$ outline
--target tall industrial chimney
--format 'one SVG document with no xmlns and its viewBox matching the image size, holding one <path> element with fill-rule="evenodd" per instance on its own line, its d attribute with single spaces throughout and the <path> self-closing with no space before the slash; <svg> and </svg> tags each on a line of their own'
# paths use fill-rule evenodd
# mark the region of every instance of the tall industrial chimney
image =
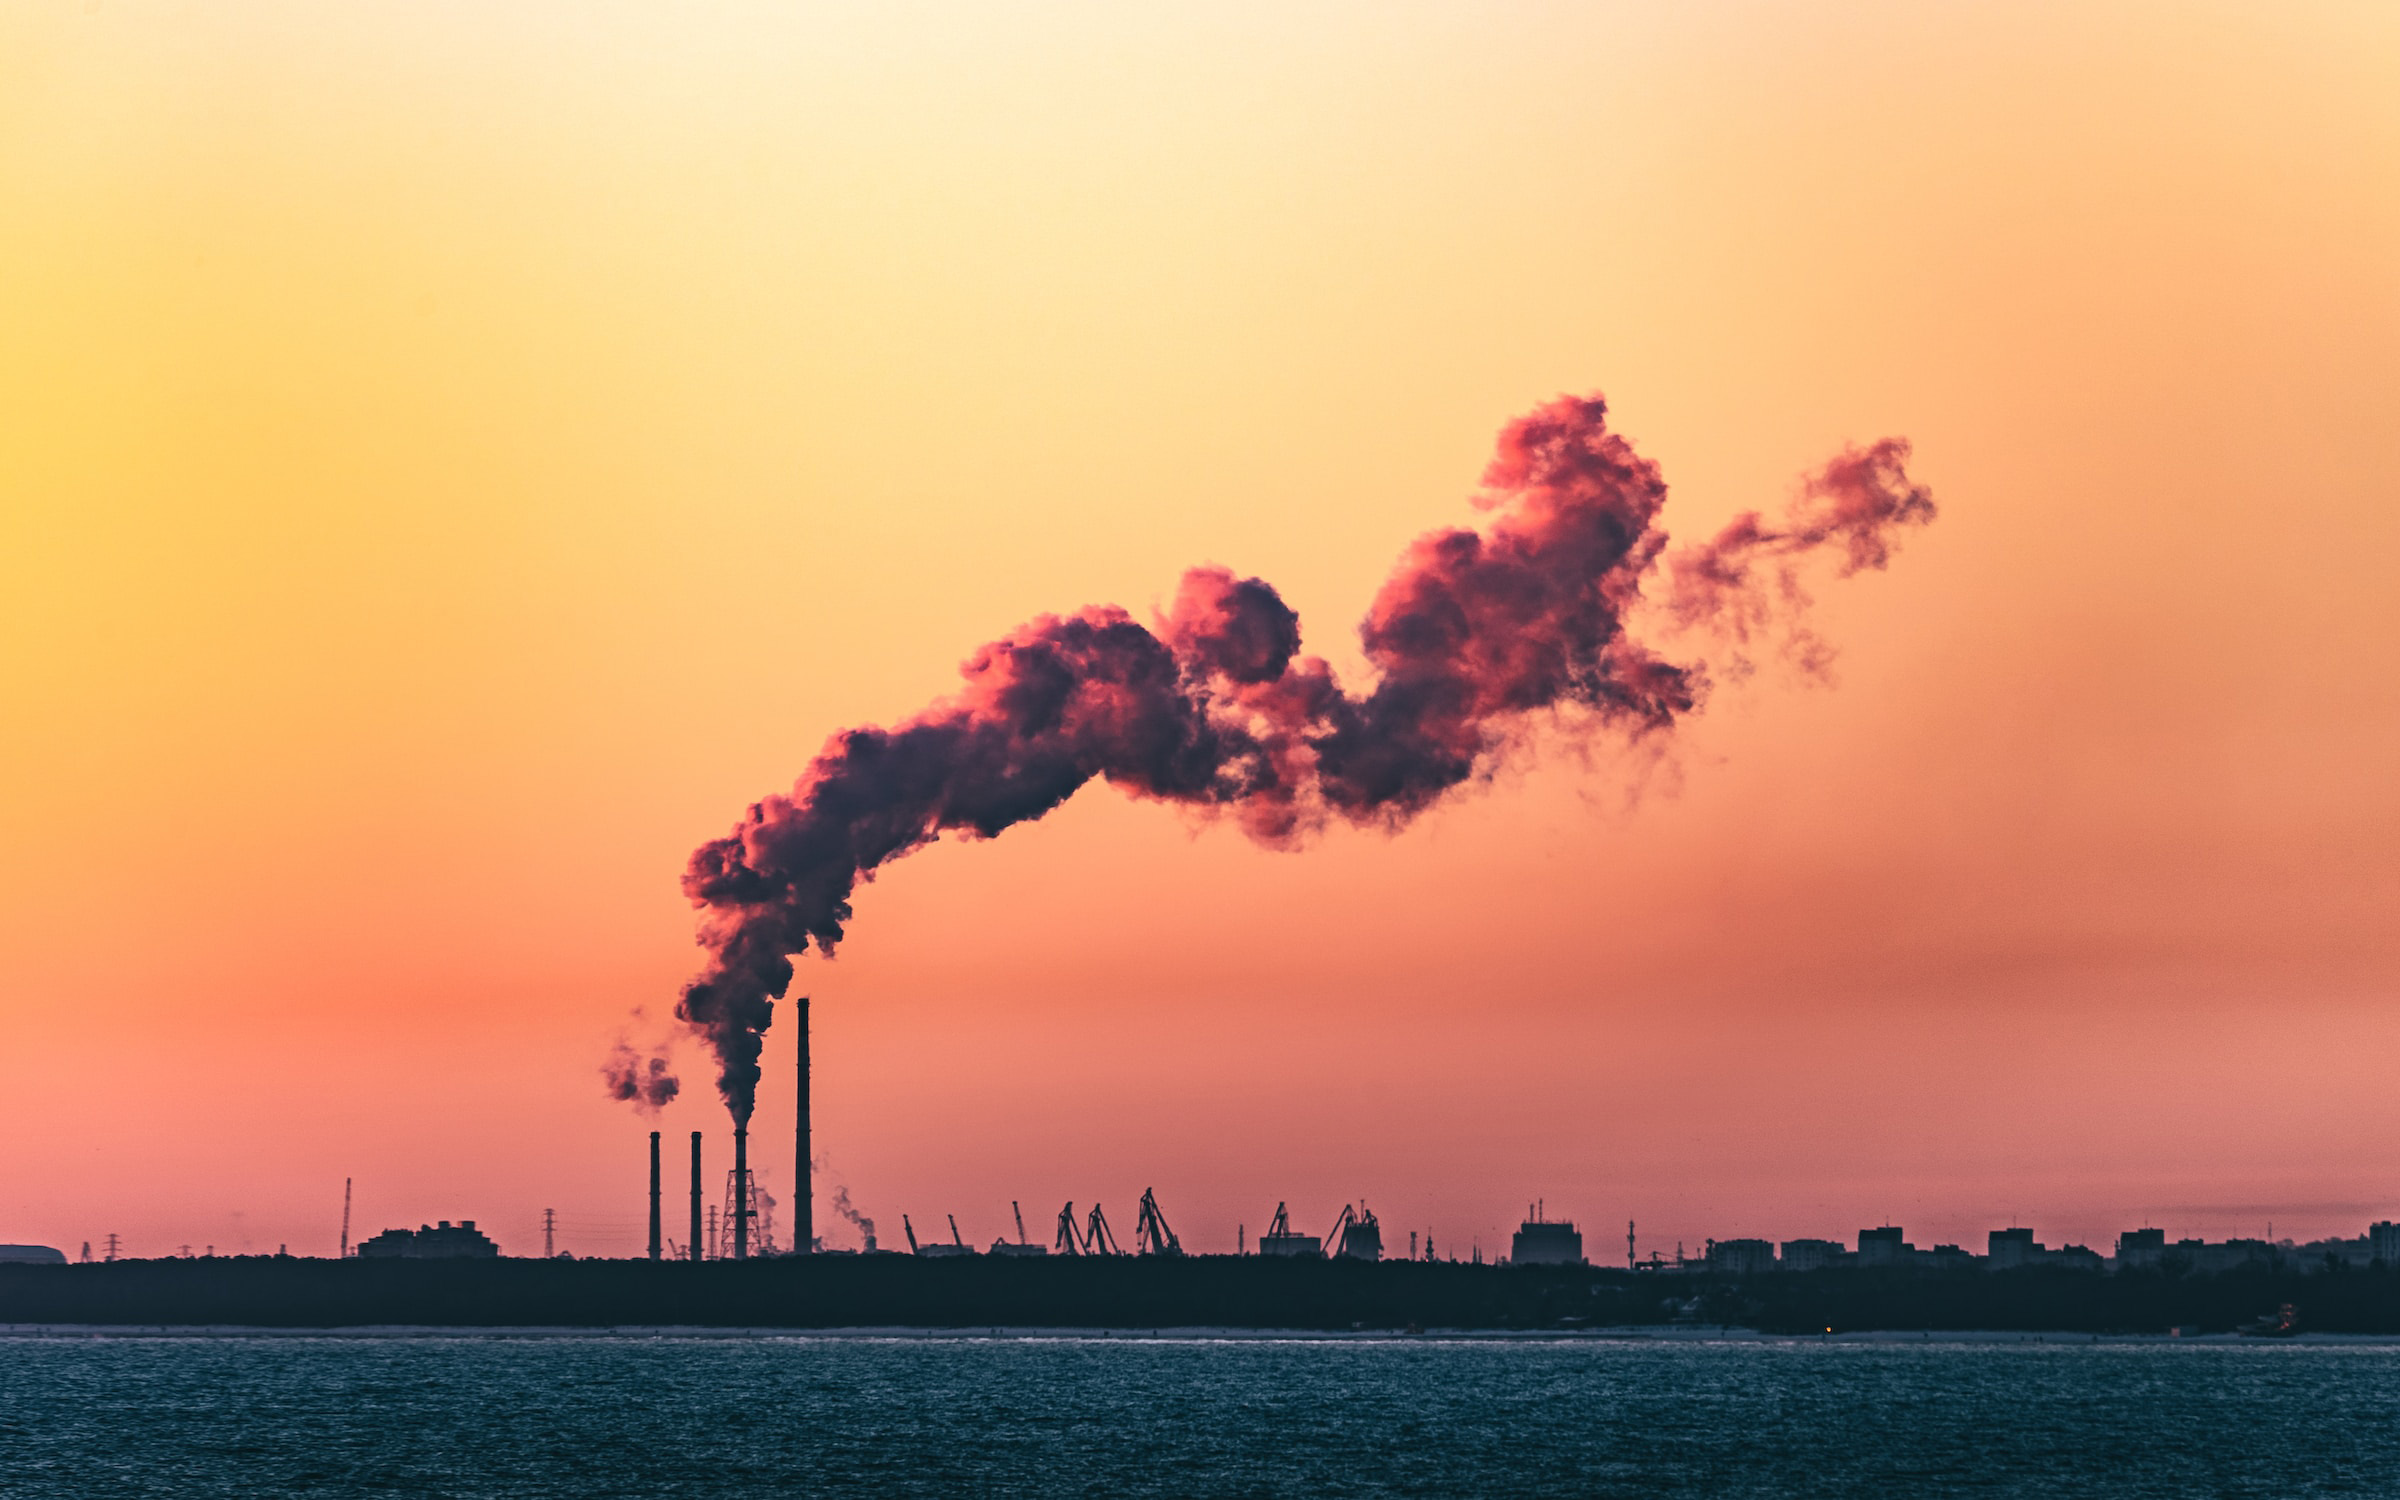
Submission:
<svg viewBox="0 0 2400 1500">
<path fill-rule="evenodd" d="M 792 1241 L 794 1253 L 805 1254 L 813 1252 L 813 1173 L 811 1155 L 811 1067 L 808 996 L 796 999 L 798 1046 L 797 1089 L 796 1188 Z"/>
<path fill-rule="evenodd" d="M 652 1131 L 649 1138 L 650 1157 L 648 1258 L 656 1262 L 662 1258 L 661 1178 L 661 1132 Z"/>
<path fill-rule="evenodd" d="M 690 1235 L 688 1247 L 689 1260 L 695 1262 L 702 1260 L 704 1252 L 703 1217 L 702 1136 L 701 1131 L 692 1131 L 691 1138 Z"/>
<path fill-rule="evenodd" d="M 749 1220 L 751 1216 L 751 1194 L 746 1162 L 747 1124 L 737 1124 L 734 1133 L 734 1203 L 732 1207 L 733 1229 L 733 1259 L 742 1260 L 747 1258 Z"/>
</svg>

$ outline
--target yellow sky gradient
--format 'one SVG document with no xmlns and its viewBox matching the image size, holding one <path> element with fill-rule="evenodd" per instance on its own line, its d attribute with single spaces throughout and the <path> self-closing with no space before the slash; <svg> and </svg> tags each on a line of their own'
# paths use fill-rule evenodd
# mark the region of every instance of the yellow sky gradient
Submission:
<svg viewBox="0 0 2400 1500">
<path fill-rule="evenodd" d="M 1502 420 L 1560 391 L 1607 391 L 1618 427 L 1666 470 L 1679 536 L 1767 503 L 1844 442 L 1904 433 L 1944 512 L 1884 573 L 1823 589 L 1821 626 L 1844 650 L 1831 691 L 1768 675 L 1721 696 L 1662 768 L 1555 745 L 1396 840 L 1343 831 L 1292 858 L 1094 788 L 1035 828 L 911 857 L 866 890 L 839 962 L 802 965 L 819 1010 L 819 1143 L 867 1211 L 997 1232 L 1009 1200 L 1130 1202 L 1153 1184 L 1192 1241 L 1363 1194 L 1390 1224 L 1493 1247 L 1527 1199 L 1654 1240 L 1849 1233 L 1889 1215 L 1925 1244 L 2023 1216 L 2057 1244 L 2148 1219 L 2187 1233 L 2346 1232 L 2400 1209 L 2386 1138 L 2400 1048 L 2400 522 L 2400 21 L 2386 5 L 727 6 L 133 5 L 110 0 L 0 11 L 0 699 L 0 1240 L 330 1250 L 342 1176 L 358 1177 L 363 1227 L 475 1216 L 516 1250 L 555 1206 L 579 1252 L 637 1248 L 645 1123 L 599 1096 L 594 1068 L 632 1006 L 663 1014 L 695 961 L 681 862 L 846 724 L 895 721 L 947 689 L 971 647 L 1035 613 L 1111 601 L 1144 612 L 1200 561 L 1268 577 L 1301 612 L 1308 645 L 1356 676 L 1355 621 L 1411 536 L 1456 521 Z M 723 1130 L 697 1052 L 662 1128 Z M 789 1131 L 788 1036 L 773 1033 L 760 1134 Z"/>
</svg>

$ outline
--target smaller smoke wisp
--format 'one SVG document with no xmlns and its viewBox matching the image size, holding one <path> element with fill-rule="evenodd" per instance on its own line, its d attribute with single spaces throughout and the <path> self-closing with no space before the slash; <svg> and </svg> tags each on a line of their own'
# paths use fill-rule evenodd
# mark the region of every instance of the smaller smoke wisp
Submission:
<svg viewBox="0 0 2400 1500">
<path fill-rule="evenodd" d="M 1905 469 L 1911 446 L 1903 439 L 1884 439 L 1865 448 L 1850 448 L 1803 481 L 1784 518 L 1771 524 L 1756 510 L 1740 513 L 1708 541 L 1667 552 L 1665 610 L 1678 629 L 1703 629 L 1738 644 L 1781 635 L 1781 655 L 1805 672 L 1822 677 L 1830 667 L 1833 650 L 1802 622 L 1811 600 L 1801 579 L 1801 563 L 1828 549 L 1836 554 L 1838 578 L 1888 565 L 1897 528 L 1928 523 L 1937 514 L 1929 489 L 1910 481 Z M 1737 650 L 1726 661 L 1737 675 L 1749 671 L 1748 658 Z"/>
<path fill-rule="evenodd" d="M 846 1186 L 837 1186 L 834 1191 L 831 1206 L 835 1212 L 860 1230 L 864 1240 L 863 1249 L 871 1251 L 877 1247 L 875 1221 L 861 1213 L 853 1206 Z"/>
<path fill-rule="evenodd" d="M 1746 513 L 1707 541 L 1673 551 L 1659 520 L 1667 489 L 1658 468 L 1607 427 L 1603 399 L 1563 396 L 1507 424 L 1474 501 L 1488 521 L 1430 532 L 1409 545 L 1358 627 L 1372 682 L 1353 690 L 1319 657 L 1302 655 L 1299 617 L 1267 582 L 1210 566 L 1186 573 L 1168 610 L 1146 625 L 1113 605 L 1036 618 L 969 656 L 959 692 L 898 726 L 849 728 L 832 736 L 789 793 L 760 800 L 734 830 L 691 855 L 683 889 L 700 909 L 706 968 L 684 991 L 675 1012 L 716 1054 L 719 1091 L 738 1124 L 752 1115 L 763 1035 L 806 950 L 830 955 L 845 935 L 857 884 L 944 835 L 983 840 L 1047 813 L 1095 778 L 1132 795 L 1231 819 L 1262 846 L 1292 850 L 1332 822 L 1395 833 L 1455 790 L 1489 780 L 1537 732 L 1645 740 L 1666 733 L 1701 706 L 1713 678 L 1751 670 L 1743 645 L 1765 634 L 1802 668 L 1822 673 L 1831 651 L 1804 626 L 1803 566 L 1827 558 L 1840 576 L 1885 566 L 1900 531 L 1934 518 L 1931 495 L 1908 478 L 1904 440 L 1847 450 L 1804 479 L 1780 519 Z M 1727 650 L 1675 660 L 1642 635 L 1644 625 Z"/>
<path fill-rule="evenodd" d="M 757 1215 L 758 1243 L 762 1253 L 772 1253 L 775 1244 L 774 1237 L 776 1225 L 775 1212 L 780 1202 L 757 1179 L 754 1172 L 751 1183 L 752 1206 Z"/>
<path fill-rule="evenodd" d="M 654 1115 L 679 1094 L 680 1084 L 665 1056 L 648 1054 L 628 1041 L 619 1040 L 601 1067 L 605 1089 L 611 1098 L 633 1104 L 638 1111 Z"/>
</svg>

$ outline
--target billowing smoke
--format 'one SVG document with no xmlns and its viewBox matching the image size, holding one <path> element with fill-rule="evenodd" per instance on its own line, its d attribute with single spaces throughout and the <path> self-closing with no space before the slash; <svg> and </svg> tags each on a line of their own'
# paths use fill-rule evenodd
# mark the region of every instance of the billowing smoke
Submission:
<svg viewBox="0 0 2400 1500">
<path fill-rule="evenodd" d="M 648 1054 L 624 1040 L 618 1040 L 601 1069 L 605 1087 L 610 1098 L 632 1103 L 641 1112 L 655 1114 L 678 1095 L 680 1085 L 665 1056 Z"/>
<path fill-rule="evenodd" d="M 863 1247 L 867 1252 L 877 1249 L 875 1222 L 856 1210 L 851 1201 L 846 1186 L 836 1186 L 831 1203 L 835 1212 L 859 1229 L 863 1238 Z"/>
<path fill-rule="evenodd" d="M 1354 696 L 1319 657 L 1299 655 L 1300 621 L 1269 584 L 1210 566 L 1186 574 L 1167 613 L 1146 626 L 1115 606 L 1034 619 L 966 660 L 963 690 L 900 726 L 847 729 L 833 736 L 789 793 L 756 803 L 732 833 L 695 851 L 684 879 L 710 960 L 676 1011 L 717 1053 L 720 1091 L 738 1122 L 751 1116 L 762 1035 L 805 950 L 831 954 L 843 936 L 857 882 L 945 833 L 983 839 L 1048 812 L 1096 776 L 1134 795 L 1232 815 L 1255 841 L 1290 848 L 1332 820 L 1395 831 L 1459 785 L 1491 775 L 1509 748 L 1543 724 L 1578 733 L 1659 734 L 1700 705 L 1708 664 L 1666 659 L 1629 627 L 1646 610 L 1677 632 L 1703 631 L 1739 643 L 1787 618 L 1804 665 L 1819 656 L 1797 624 L 1802 561 L 1832 551 L 1843 574 L 1885 564 L 1897 529 L 1933 518 L 1931 497 L 1907 479 L 1903 441 L 1848 451 L 1804 481 L 1782 521 L 1743 516 L 1709 542 L 1672 553 L 1657 520 L 1667 492 L 1657 468 L 1606 427 L 1602 399 L 1559 398 L 1504 427 L 1475 503 L 1493 514 L 1480 529 L 1446 528 L 1414 541 L 1381 589 L 1360 629 L 1375 684 Z M 1645 582 L 1665 572 L 1663 599 L 1645 599 Z"/>
</svg>

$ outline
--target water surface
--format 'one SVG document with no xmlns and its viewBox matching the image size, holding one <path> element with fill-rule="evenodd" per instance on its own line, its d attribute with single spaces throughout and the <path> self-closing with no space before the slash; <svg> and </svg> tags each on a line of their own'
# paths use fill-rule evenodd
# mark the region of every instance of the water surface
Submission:
<svg viewBox="0 0 2400 1500">
<path fill-rule="evenodd" d="M 676 1496 L 797 1495 L 1302 1496 L 2181 1496 L 2400 1495 L 2400 1346 L 2365 1343 L 1144 1338 L 432 1335 L 403 1336 L 0 1337 L 0 1493 L 17 1500 L 97 1496 Z"/>
</svg>

